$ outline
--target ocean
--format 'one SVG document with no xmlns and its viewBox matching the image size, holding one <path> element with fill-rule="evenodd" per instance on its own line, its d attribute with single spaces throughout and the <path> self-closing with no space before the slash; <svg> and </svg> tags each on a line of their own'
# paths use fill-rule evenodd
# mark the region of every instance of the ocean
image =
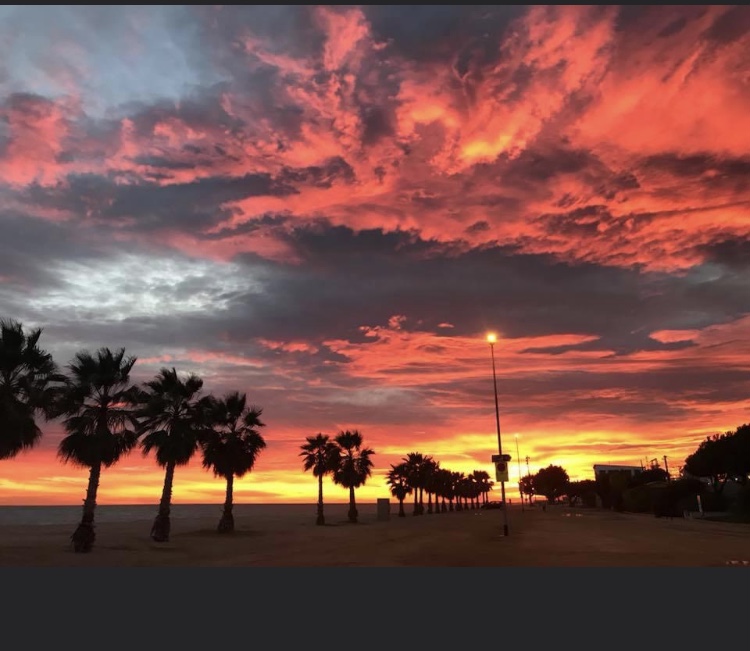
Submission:
<svg viewBox="0 0 750 651">
<path fill-rule="evenodd" d="M 38 506 L 0 506 L 0 526 L 37 525 L 58 525 L 75 524 L 81 519 L 82 507 L 78 505 L 52 506 Z M 234 518 L 257 518 L 264 521 L 277 520 L 307 522 L 316 515 L 316 504 L 234 504 Z M 136 505 L 98 505 L 95 514 L 95 521 L 100 524 L 151 521 L 155 516 L 158 508 L 158 504 L 138 504 Z M 176 520 L 220 519 L 222 511 L 222 504 L 172 504 L 171 509 L 171 519 Z M 333 503 L 324 505 L 326 519 L 333 521 L 346 519 L 348 504 Z M 360 520 L 375 520 L 377 512 L 375 503 L 364 502 L 357 504 Z M 391 517 L 397 512 L 397 503 L 391 501 Z"/>
</svg>

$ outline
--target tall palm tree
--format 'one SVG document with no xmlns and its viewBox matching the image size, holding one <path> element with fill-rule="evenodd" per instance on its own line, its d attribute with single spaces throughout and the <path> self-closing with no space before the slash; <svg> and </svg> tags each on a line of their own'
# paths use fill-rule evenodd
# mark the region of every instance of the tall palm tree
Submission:
<svg viewBox="0 0 750 651">
<path fill-rule="evenodd" d="M 398 517 L 405 517 L 404 500 L 408 494 L 412 492 L 412 488 L 409 485 L 409 470 L 404 462 L 396 465 L 392 465 L 386 476 L 386 481 L 390 488 L 390 492 L 399 501 L 399 508 Z"/>
<path fill-rule="evenodd" d="M 222 399 L 217 399 L 210 396 L 200 402 L 199 408 L 205 410 L 205 429 L 200 439 L 203 452 L 203 467 L 213 470 L 215 476 L 226 478 L 226 494 L 222 516 L 217 527 L 218 533 L 232 533 L 234 529 L 233 506 L 233 492 L 234 476 L 240 478 L 252 470 L 259 454 L 266 446 L 266 442 L 258 430 L 266 425 L 260 419 L 262 408 L 246 406 L 246 394 L 231 392 Z"/>
<path fill-rule="evenodd" d="M 22 451 L 33 448 L 41 440 L 42 432 L 35 422 L 35 415 L 41 412 L 47 420 L 54 415 L 53 405 L 55 393 L 64 383 L 64 377 L 59 373 L 51 355 L 38 346 L 42 330 L 38 328 L 25 332 L 21 323 L 14 320 L 2 319 L 0 323 L 0 460 L 13 458 Z"/>
<path fill-rule="evenodd" d="M 347 430 L 339 433 L 334 439 L 340 450 L 340 463 L 333 473 L 333 482 L 349 489 L 350 497 L 348 516 L 349 521 L 355 524 L 358 520 L 358 513 L 355 500 L 355 488 L 364 485 L 371 472 L 373 465 L 371 458 L 375 453 L 371 448 L 362 448 L 363 438 L 359 431 L 355 430 L 351 431 Z"/>
<path fill-rule="evenodd" d="M 422 503 L 422 491 L 425 481 L 425 472 L 426 464 L 431 459 L 418 452 L 410 452 L 401 460 L 405 463 L 408 470 L 409 484 L 412 488 L 414 492 L 414 506 L 412 515 L 416 516 L 424 514 L 424 507 Z"/>
<path fill-rule="evenodd" d="M 453 478 L 454 494 L 456 501 L 456 511 L 463 511 L 464 507 L 462 501 L 465 490 L 465 474 L 460 472 L 453 472 Z"/>
<path fill-rule="evenodd" d="M 312 470 L 314 476 L 318 478 L 318 496 L 316 525 L 325 525 L 323 497 L 323 477 L 327 474 L 335 472 L 340 463 L 340 447 L 326 435 L 319 433 L 313 437 L 306 437 L 306 443 L 302 445 L 300 454 L 304 459 L 303 463 L 305 471 Z"/>
<path fill-rule="evenodd" d="M 172 491 L 175 470 L 177 466 L 187 464 L 197 450 L 201 433 L 201 414 L 205 411 L 198 407 L 198 394 L 202 388 L 203 380 L 192 373 L 184 379 L 179 377 L 175 368 L 162 368 L 154 379 L 145 383 L 145 389 L 141 399 L 142 407 L 138 414 L 141 419 L 141 433 L 146 435 L 141 440 L 142 454 L 147 455 L 154 449 L 158 465 L 166 469 L 159 509 L 151 530 L 151 538 L 157 542 L 168 542 L 171 528 L 170 515 Z"/>
<path fill-rule="evenodd" d="M 438 462 L 431 458 L 425 462 L 424 473 L 424 486 L 428 496 L 428 501 L 427 514 L 433 514 L 432 495 L 435 494 L 435 503 L 437 507 L 437 478 L 440 467 Z"/>
<path fill-rule="evenodd" d="M 438 505 L 436 499 L 436 512 L 446 513 L 448 509 L 446 502 L 446 498 L 448 497 L 450 489 L 450 471 L 441 467 L 437 471 L 435 480 L 436 490 L 437 490 L 436 497 L 440 497 L 442 501 L 442 505 Z"/>
<path fill-rule="evenodd" d="M 483 503 L 487 503 L 488 499 L 488 495 L 495 483 L 491 479 L 489 473 L 483 470 L 475 470 L 472 474 L 477 482 L 478 482 Z"/>
<path fill-rule="evenodd" d="M 467 476 L 467 491 L 469 499 L 471 509 L 477 508 L 477 505 L 475 505 L 475 497 L 478 497 L 479 493 L 479 487 L 478 480 L 475 476 L 474 471 Z"/>
<path fill-rule="evenodd" d="M 453 506 L 453 502 L 456 498 L 457 485 L 459 473 L 448 470 L 447 469 L 445 477 L 445 492 L 448 499 L 448 511 L 454 511 L 457 509 Z"/>
<path fill-rule="evenodd" d="M 130 373 L 136 361 L 135 357 L 126 357 L 123 348 L 113 352 L 108 348 L 100 348 L 94 356 L 87 351 L 78 352 L 68 367 L 71 375 L 57 405 L 57 413 L 65 418 L 63 422 L 67 434 L 59 443 L 58 454 L 63 461 L 89 468 L 89 477 L 81 522 L 71 537 L 75 552 L 90 552 L 95 541 L 94 520 L 97 493 L 102 468 L 109 468 L 136 445 L 138 422 L 136 416 L 136 404 L 141 391 L 130 383 Z"/>
</svg>

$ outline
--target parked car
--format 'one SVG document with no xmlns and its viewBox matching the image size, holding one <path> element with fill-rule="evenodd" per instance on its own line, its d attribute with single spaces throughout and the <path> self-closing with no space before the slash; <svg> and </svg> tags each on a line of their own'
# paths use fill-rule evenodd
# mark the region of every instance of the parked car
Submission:
<svg viewBox="0 0 750 651">
<path fill-rule="evenodd" d="M 490 501 L 486 503 L 485 503 L 480 506 L 481 509 L 502 509 L 503 505 L 502 501 Z"/>
</svg>

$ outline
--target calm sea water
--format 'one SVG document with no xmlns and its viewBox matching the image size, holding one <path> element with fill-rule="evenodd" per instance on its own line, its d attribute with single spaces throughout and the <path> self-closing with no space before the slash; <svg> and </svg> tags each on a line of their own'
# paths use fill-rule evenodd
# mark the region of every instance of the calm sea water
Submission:
<svg viewBox="0 0 750 651">
<path fill-rule="evenodd" d="M 61 525 L 79 522 L 83 508 L 77 506 L 0 506 L 0 525 Z M 234 509 L 235 518 L 254 517 L 264 520 L 281 518 L 306 522 L 315 516 L 316 504 L 235 504 Z M 137 505 L 97 505 L 95 520 L 100 523 L 149 521 L 153 519 L 158 508 L 156 504 L 141 504 Z M 183 519 L 220 518 L 222 510 L 222 504 L 172 504 L 171 517 L 175 519 Z M 326 517 L 332 520 L 345 520 L 348 504 L 325 504 Z M 357 503 L 360 519 L 374 519 L 376 515 L 376 503 Z M 395 514 L 394 505 L 391 502 L 391 513 Z"/>
</svg>

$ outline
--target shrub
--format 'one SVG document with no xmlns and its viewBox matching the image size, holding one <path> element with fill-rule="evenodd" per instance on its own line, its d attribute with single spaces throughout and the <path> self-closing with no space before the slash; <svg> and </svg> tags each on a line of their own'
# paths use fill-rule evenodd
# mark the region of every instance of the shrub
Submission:
<svg viewBox="0 0 750 651">
<path fill-rule="evenodd" d="M 645 485 L 641 485 L 625 490 L 622 495 L 623 499 L 623 509 L 626 511 L 640 513 L 649 512 L 653 509 L 653 504 L 651 494 L 651 489 Z"/>
</svg>

